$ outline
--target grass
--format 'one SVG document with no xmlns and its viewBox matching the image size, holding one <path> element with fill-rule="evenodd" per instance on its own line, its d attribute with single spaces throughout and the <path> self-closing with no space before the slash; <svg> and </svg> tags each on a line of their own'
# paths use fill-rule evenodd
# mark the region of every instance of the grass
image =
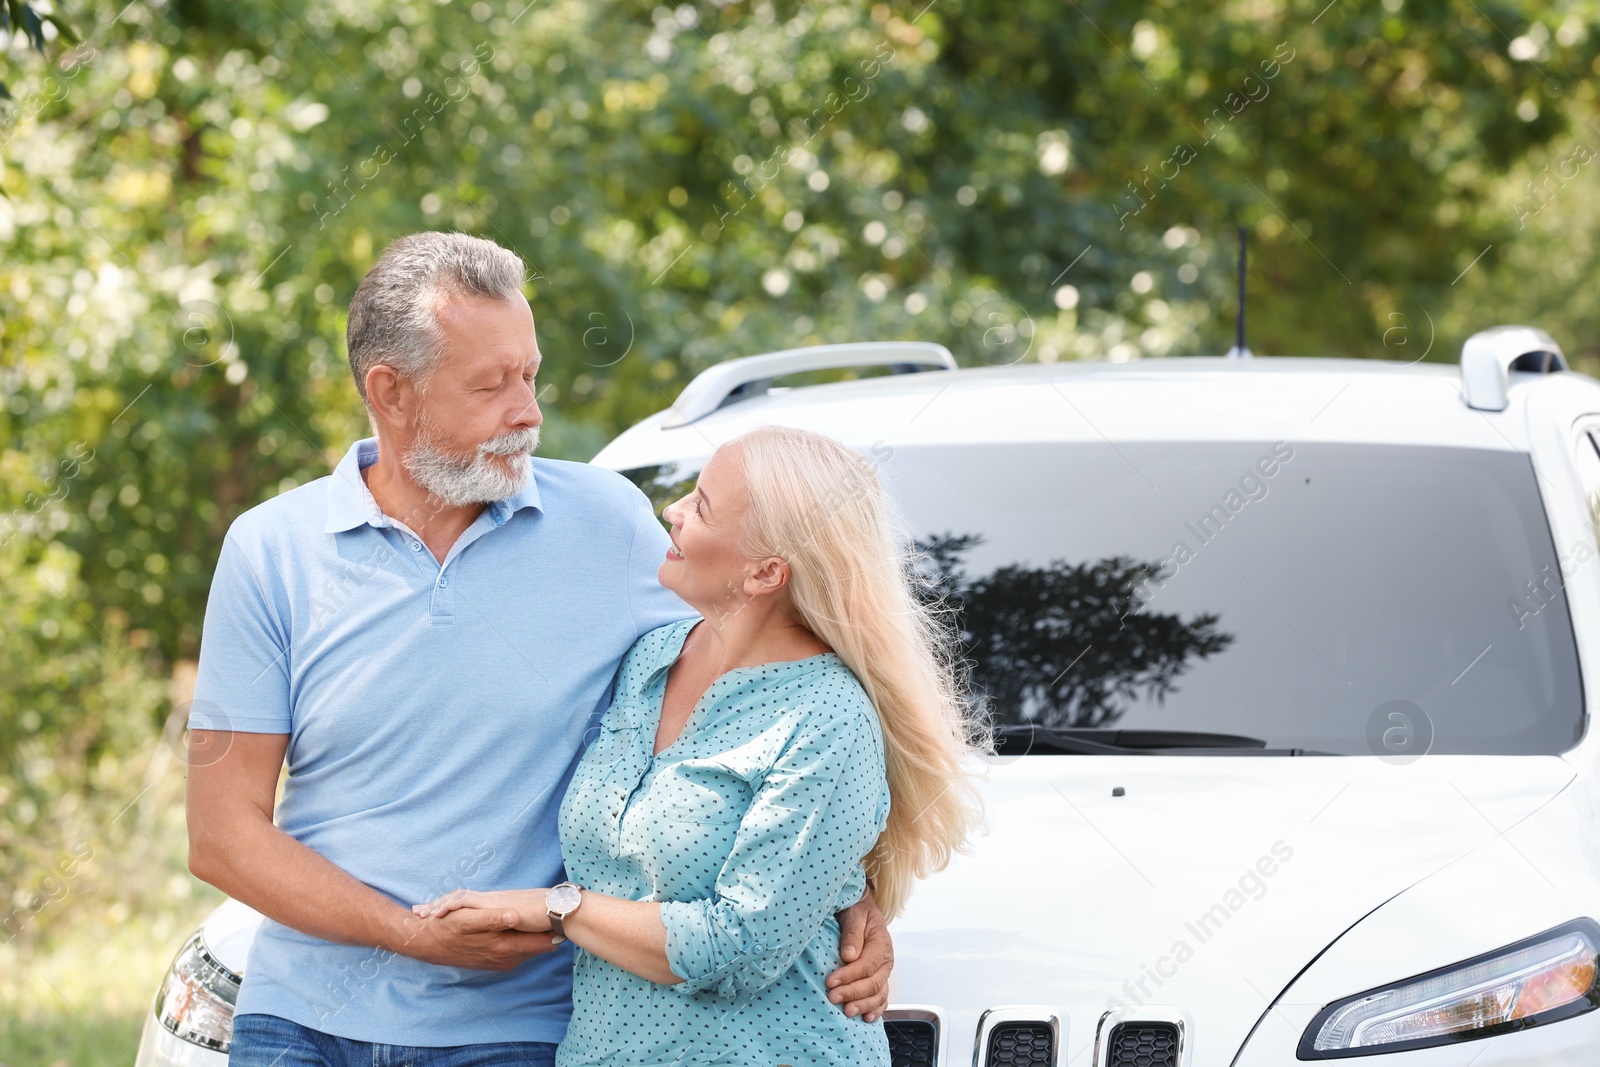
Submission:
<svg viewBox="0 0 1600 1067">
<path fill-rule="evenodd" d="M 0 946 L 0 1067 L 133 1067 L 144 1017 L 158 985 L 182 940 L 223 897 L 188 874 L 183 861 L 181 793 L 169 788 L 154 790 L 140 831 L 117 846 L 118 854 L 96 856 L 96 869 L 105 877 L 85 879 L 82 890 L 53 904 L 39 914 L 37 927 Z"/>
<path fill-rule="evenodd" d="M 0 1017 L 0 1064 L 4 1067 L 88 1067 L 102 1065 L 123 1067 L 134 1062 L 142 1021 L 135 1018 L 92 1017 L 72 1013 L 26 1018 Z"/>
</svg>

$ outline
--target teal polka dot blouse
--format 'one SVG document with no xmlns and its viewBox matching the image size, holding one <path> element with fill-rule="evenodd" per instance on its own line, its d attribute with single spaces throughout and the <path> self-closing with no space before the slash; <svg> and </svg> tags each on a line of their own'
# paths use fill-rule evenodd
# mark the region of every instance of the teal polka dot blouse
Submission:
<svg viewBox="0 0 1600 1067">
<path fill-rule="evenodd" d="M 825 978 L 839 963 L 836 912 L 856 902 L 866 889 L 862 860 L 883 830 L 890 805 L 878 717 L 860 682 L 835 653 L 729 671 L 711 683 L 673 744 L 657 756 L 652 754 L 666 679 L 697 617 L 658 627 L 639 638 L 620 666 L 612 702 L 578 767 L 560 808 L 560 838 L 569 879 L 586 888 L 625 899 L 663 902 L 668 963 L 684 982 L 669 986 L 639 978 L 578 948 L 574 965 L 574 1012 L 557 1065 L 889 1065 L 884 1025 L 850 1018 L 826 998 Z"/>
</svg>

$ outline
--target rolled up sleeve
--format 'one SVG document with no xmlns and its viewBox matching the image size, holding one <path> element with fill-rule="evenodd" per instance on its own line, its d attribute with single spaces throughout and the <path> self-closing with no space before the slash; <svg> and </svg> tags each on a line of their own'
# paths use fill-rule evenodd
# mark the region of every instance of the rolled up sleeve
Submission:
<svg viewBox="0 0 1600 1067">
<path fill-rule="evenodd" d="M 887 820 L 888 802 L 882 748 L 874 711 L 863 695 L 861 705 L 827 710 L 801 726 L 764 778 L 742 820 L 730 854 L 717 875 L 715 898 L 662 904 L 661 916 L 667 932 L 666 952 L 669 965 L 684 981 L 670 987 L 684 994 L 710 993 L 730 1000 L 747 997 L 777 980 L 790 968 L 834 912 L 858 899 L 865 884 L 861 861 L 875 843 Z"/>
</svg>

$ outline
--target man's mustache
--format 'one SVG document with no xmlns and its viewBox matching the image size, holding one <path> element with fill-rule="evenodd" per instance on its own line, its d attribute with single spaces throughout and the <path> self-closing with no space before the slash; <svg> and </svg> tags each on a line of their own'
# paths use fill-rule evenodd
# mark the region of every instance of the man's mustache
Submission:
<svg viewBox="0 0 1600 1067">
<path fill-rule="evenodd" d="M 538 429 L 529 429 L 507 433 L 482 444 L 477 448 L 480 454 L 505 456 L 532 452 L 536 450 L 539 440 Z"/>
</svg>

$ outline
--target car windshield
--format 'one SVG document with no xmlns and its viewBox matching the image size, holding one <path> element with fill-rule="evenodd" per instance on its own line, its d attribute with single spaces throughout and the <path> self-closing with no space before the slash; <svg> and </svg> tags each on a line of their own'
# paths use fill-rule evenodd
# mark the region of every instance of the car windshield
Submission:
<svg viewBox="0 0 1600 1067">
<path fill-rule="evenodd" d="M 1120 739 L 1170 739 L 1174 747 L 1226 753 L 1229 737 L 1270 754 L 1298 752 L 1409 757 L 1425 753 L 1535 754 L 1564 752 L 1581 737 L 1584 719 L 1575 643 L 1561 586 L 1564 557 L 1552 542 L 1530 458 L 1522 453 L 1448 447 L 1286 442 L 1098 442 L 896 447 L 879 467 L 926 556 L 928 574 L 958 618 L 978 695 L 1014 742 L 1085 730 L 1092 743 L 1062 743 L 1049 751 L 1116 751 Z M 625 471 L 662 506 L 692 486 L 693 466 L 670 465 Z"/>
</svg>

